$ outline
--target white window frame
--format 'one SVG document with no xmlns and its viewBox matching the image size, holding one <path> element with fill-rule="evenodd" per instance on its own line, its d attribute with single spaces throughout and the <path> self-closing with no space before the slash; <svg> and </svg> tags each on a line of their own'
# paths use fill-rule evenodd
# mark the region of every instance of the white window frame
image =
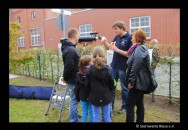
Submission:
<svg viewBox="0 0 188 130">
<path fill-rule="evenodd" d="M 38 28 L 34 28 L 36 29 L 32 29 L 30 30 L 31 42 L 31 46 L 40 46 L 40 29 Z"/>
<path fill-rule="evenodd" d="M 151 37 L 151 17 L 149 16 L 141 16 L 139 17 L 133 17 L 129 19 L 130 23 L 129 21 L 130 25 L 130 31 L 131 35 L 133 33 L 132 30 L 133 29 L 137 29 L 135 30 L 143 28 L 148 28 L 148 26 L 150 30 L 148 30 L 150 31 L 145 33 L 148 34 L 149 32 L 149 37 L 147 34 L 146 39 L 150 39 Z M 149 25 L 145 26 L 141 26 L 141 18 L 145 18 L 143 17 L 148 17 L 149 19 L 148 23 L 149 21 Z M 138 24 L 138 26 L 134 27 L 132 27 L 131 19 L 132 20 L 133 19 L 139 19 Z"/>
<path fill-rule="evenodd" d="M 35 20 L 36 18 L 36 13 L 37 12 L 33 11 L 31 13 L 32 20 Z"/>
<path fill-rule="evenodd" d="M 16 18 L 18 19 L 18 23 L 21 24 L 21 17 L 19 16 Z"/>
<path fill-rule="evenodd" d="M 79 28 L 80 36 L 83 37 L 91 36 L 90 33 L 92 32 L 92 24 L 83 24 L 78 26 L 80 27 Z M 91 30 L 87 31 L 88 30 L 87 27 L 89 25 L 90 25 L 91 29 Z M 83 26 L 84 30 L 83 32 L 81 28 L 82 28 Z"/>
<path fill-rule="evenodd" d="M 18 47 L 24 47 L 25 45 L 25 37 L 18 37 Z"/>
</svg>

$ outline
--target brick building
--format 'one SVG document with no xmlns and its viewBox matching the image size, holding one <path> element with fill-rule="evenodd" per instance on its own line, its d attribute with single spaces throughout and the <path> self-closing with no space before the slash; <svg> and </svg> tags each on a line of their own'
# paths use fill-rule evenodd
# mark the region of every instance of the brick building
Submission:
<svg viewBox="0 0 188 130">
<path fill-rule="evenodd" d="M 87 36 L 91 32 L 95 31 L 99 32 L 98 36 L 105 36 L 110 42 L 115 35 L 111 26 L 117 20 L 123 20 L 126 24 L 127 30 L 132 33 L 139 28 L 143 28 L 147 35 L 147 43 L 149 43 L 151 39 L 156 38 L 162 44 L 173 44 L 180 43 L 180 9 L 68 9 L 72 12 L 72 16 L 67 16 L 69 23 L 69 28 L 77 28 L 80 32 L 81 36 Z M 51 9 L 12 9 L 9 13 L 9 21 L 18 21 L 21 23 L 23 34 L 24 32 L 24 37 L 19 38 L 18 41 L 19 48 L 29 48 L 38 47 L 53 48 L 57 48 L 60 39 L 63 35 L 61 30 L 57 27 L 56 23 L 56 19 L 59 14 L 51 11 Z"/>
<path fill-rule="evenodd" d="M 43 47 L 45 44 L 45 33 L 44 22 L 45 20 L 50 18 L 57 17 L 58 14 L 51 11 L 51 9 L 10 9 L 9 12 L 9 21 L 11 22 L 16 21 L 21 24 L 21 30 L 23 33 L 24 34 L 23 37 L 19 37 L 18 40 L 18 48 L 21 49 L 19 48 L 25 49 L 26 48 Z"/>
</svg>

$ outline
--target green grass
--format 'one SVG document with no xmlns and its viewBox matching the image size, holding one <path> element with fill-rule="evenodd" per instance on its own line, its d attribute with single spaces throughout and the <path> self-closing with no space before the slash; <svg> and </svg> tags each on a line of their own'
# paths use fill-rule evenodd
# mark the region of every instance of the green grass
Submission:
<svg viewBox="0 0 188 130">
<path fill-rule="evenodd" d="M 47 100 L 37 100 L 19 99 L 9 98 L 9 121 L 12 122 L 58 122 L 59 112 L 59 110 L 55 109 L 53 110 L 51 106 L 47 116 L 45 116 L 46 110 L 47 110 L 49 101 Z M 151 100 L 151 95 L 145 95 L 144 101 L 145 107 L 145 122 L 180 122 L 180 107 L 174 104 L 170 105 L 168 104 L 168 100 L 165 98 L 161 98 L 161 96 L 155 96 L 156 103 L 155 101 L 154 104 Z M 40 81 L 36 79 L 29 77 L 20 77 L 18 78 L 14 78 L 9 81 L 11 85 L 18 85 L 25 86 L 23 85 L 32 86 L 52 86 L 54 85 L 46 81 Z M 122 114 L 118 114 L 117 112 L 121 105 L 120 91 L 117 91 L 117 96 L 115 102 L 115 106 L 113 114 L 114 116 L 112 120 L 112 122 L 125 122 L 126 117 L 126 113 Z M 67 109 L 63 109 L 63 110 L 61 118 L 61 122 L 69 122 L 69 118 L 68 115 L 69 111 Z M 81 107 L 79 106 L 78 110 L 80 114 L 81 112 Z"/>
<path fill-rule="evenodd" d="M 55 109 L 53 111 L 51 107 L 50 109 L 47 116 L 45 116 L 46 111 L 48 106 L 48 101 L 46 100 L 35 100 L 17 99 L 11 99 L 10 97 L 9 102 L 10 107 L 9 112 L 9 121 L 12 122 L 56 122 L 58 121 L 59 111 L 60 110 Z M 68 122 L 68 110 L 64 109 L 62 114 L 61 122 Z"/>
<path fill-rule="evenodd" d="M 41 81 L 37 79 L 30 77 L 26 76 L 28 77 L 24 76 L 19 77 L 15 78 L 9 80 L 9 85 L 13 85 L 26 86 L 41 86 L 39 85 L 46 86 L 53 86 L 53 83 L 49 81 L 45 80 L 41 80 Z"/>
</svg>

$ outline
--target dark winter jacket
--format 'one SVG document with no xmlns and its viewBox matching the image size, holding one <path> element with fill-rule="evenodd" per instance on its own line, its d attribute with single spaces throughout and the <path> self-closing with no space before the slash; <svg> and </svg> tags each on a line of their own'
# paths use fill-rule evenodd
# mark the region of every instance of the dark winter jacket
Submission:
<svg viewBox="0 0 188 130">
<path fill-rule="evenodd" d="M 86 75 L 85 70 L 84 73 L 80 72 L 77 72 L 76 77 L 76 95 L 77 101 L 81 101 L 80 100 L 87 102 L 88 100 L 88 93 L 90 92 L 86 91 L 85 83 Z"/>
<path fill-rule="evenodd" d="M 78 51 L 76 49 L 74 44 L 72 43 L 67 39 L 62 42 L 61 50 L 62 52 L 62 57 L 64 64 L 64 69 L 63 76 L 65 81 L 70 84 L 74 84 L 76 83 L 75 78 L 76 80 L 76 74 L 79 70 L 78 65 L 80 57 L 80 55 Z"/>
<path fill-rule="evenodd" d="M 86 87 L 88 92 L 89 90 L 89 94 L 88 99 L 90 103 L 96 106 L 102 106 L 106 105 L 112 101 L 114 97 L 115 91 L 114 82 L 111 75 L 111 71 L 108 65 L 103 65 L 102 69 L 98 69 L 94 66 L 96 65 L 91 65 L 86 71 Z"/>
<path fill-rule="evenodd" d="M 129 57 L 128 62 L 127 78 L 127 82 L 132 84 L 133 86 L 133 88 L 135 88 L 139 90 L 145 91 L 148 87 L 149 84 L 150 86 L 150 63 L 149 54 L 147 49 L 145 45 L 143 44 L 139 44 L 133 51 Z"/>
</svg>

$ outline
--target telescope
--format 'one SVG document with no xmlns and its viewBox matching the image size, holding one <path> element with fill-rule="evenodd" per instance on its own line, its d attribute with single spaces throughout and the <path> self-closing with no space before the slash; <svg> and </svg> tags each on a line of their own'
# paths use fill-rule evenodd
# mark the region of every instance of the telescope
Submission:
<svg viewBox="0 0 188 130">
<path fill-rule="evenodd" d="M 79 37 L 78 43 L 86 42 L 90 42 L 98 40 L 101 40 L 103 38 L 101 36 L 97 36 L 99 37 L 95 36 L 99 33 L 97 32 L 92 32 L 91 31 L 90 36 L 85 36 Z"/>
</svg>

